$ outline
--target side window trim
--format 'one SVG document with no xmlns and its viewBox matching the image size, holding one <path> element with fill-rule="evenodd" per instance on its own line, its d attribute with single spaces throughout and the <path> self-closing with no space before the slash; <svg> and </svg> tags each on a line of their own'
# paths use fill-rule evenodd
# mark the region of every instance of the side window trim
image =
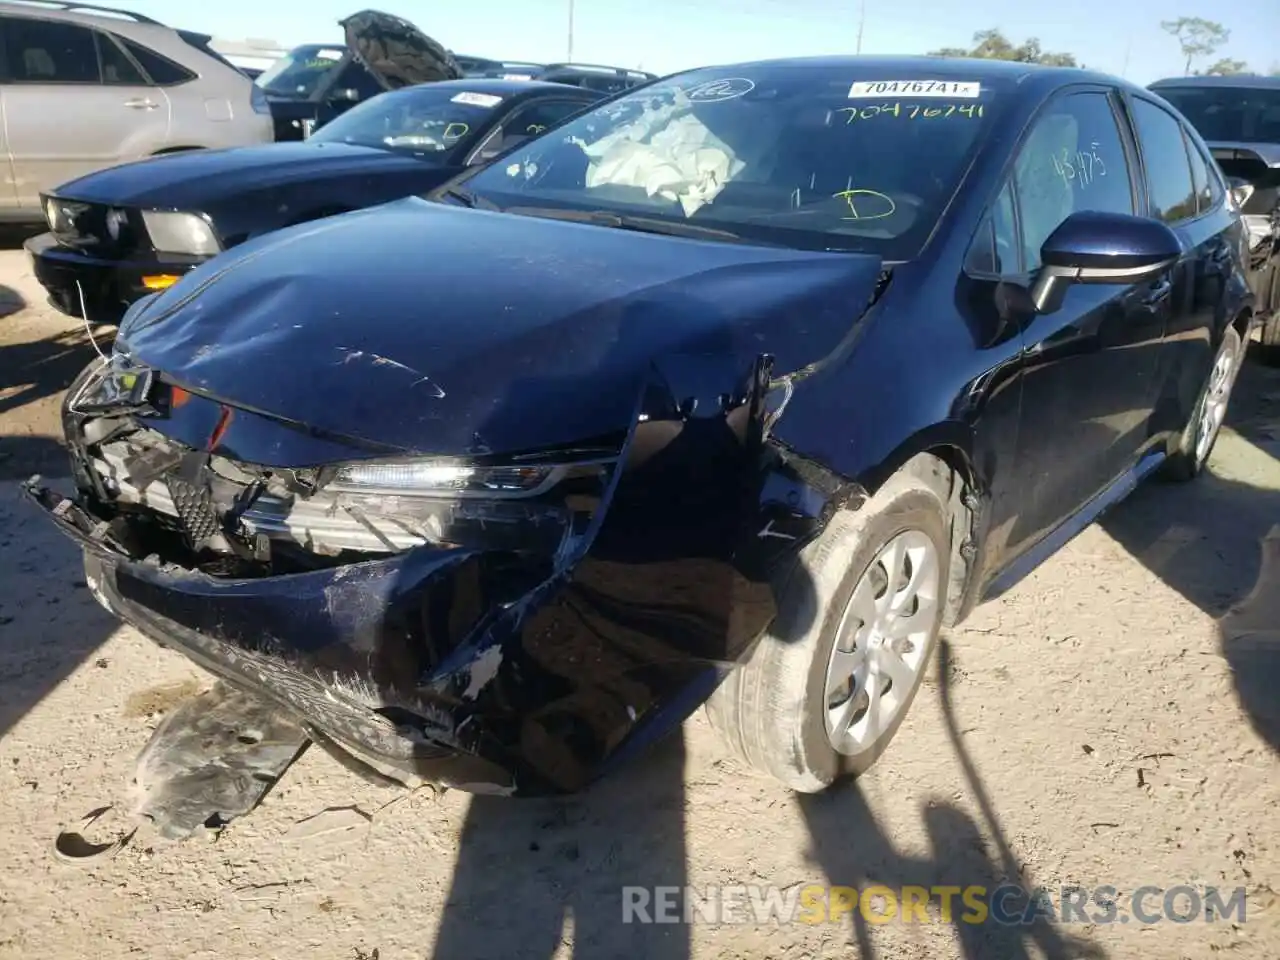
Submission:
<svg viewBox="0 0 1280 960">
<path fill-rule="evenodd" d="M 1202 156 L 1193 144 L 1185 125 L 1180 124 L 1183 143 L 1187 156 L 1188 164 L 1192 174 L 1192 184 L 1195 195 L 1195 213 L 1191 220 L 1210 213 L 1214 204 L 1211 199 L 1206 201 L 1200 186 L 1197 182 L 1196 158 L 1200 163 L 1200 168 L 1203 172 L 1204 188 L 1209 189 L 1210 174 Z"/>
<path fill-rule="evenodd" d="M 1124 119 L 1124 128 L 1133 145 L 1134 153 L 1134 173 L 1138 179 L 1137 203 L 1135 209 L 1138 216 L 1153 218 L 1153 209 L 1150 193 L 1150 179 L 1145 152 L 1142 147 L 1138 134 L 1137 122 L 1133 105 L 1134 99 L 1130 93 L 1124 92 L 1121 96 Z"/>
<path fill-rule="evenodd" d="M 1223 173 L 1217 162 L 1192 127 L 1184 127 L 1184 134 L 1190 149 L 1195 150 L 1200 157 L 1205 166 L 1210 190 L 1210 206 L 1215 208 L 1222 203 L 1227 191 Z"/>
<path fill-rule="evenodd" d="M 1140 174 L 1139 145 L 1136 130 L 1129 115 L 1120 90 L 1113 87 L 1108 89 L 1107 96 L 1124 154 L 1129 177 L 1131 201 L 1135 215 L 1141 216 L 1144 208 L 1143 199 L 1147 200 L 1145 182 Z M 1149 201 L 1145 208 L 1149 209 Z"/>
</svg>

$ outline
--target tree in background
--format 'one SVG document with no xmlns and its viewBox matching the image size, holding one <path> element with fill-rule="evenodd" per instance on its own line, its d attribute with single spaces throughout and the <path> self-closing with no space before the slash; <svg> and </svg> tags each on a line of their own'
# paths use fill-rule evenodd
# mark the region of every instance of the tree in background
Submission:
<svg viewBox="0 0 1280 960">
<path fill-rule="evenodd" d="M 996 28 L 976 32 L 973 36 L 973 47 L 968 49 L 950 47 L 933 51 L 928 55 L 941 57 L 991 59 L 1070 67 L 1080 66 L 1072 54 L 1048 52 L 1043 51 L 1037 38 L 1030 38 L 1016 46 Z"/>
<path fill-rule="evenodd" d="M 1248 65 L 1245 61 L 1228 58 L 1223 58 L 1204 70 L 1199 72 L 1199 75 L 1210 76 L 1223 76 L 1243 74 L 1248 72 Z"/>
<path fill-rule="evenodd" d="M 1211 56 L 1229 39 L 1230 31 L 1219 23 L 1198 17 L 1180 17 L 1174 21 L 1161 21 L 1161 28 L 1176 38 L 1185 57 L 1184 73 L 1190 76 L 1192 62 L 1194 58 Z"/>
</svg>

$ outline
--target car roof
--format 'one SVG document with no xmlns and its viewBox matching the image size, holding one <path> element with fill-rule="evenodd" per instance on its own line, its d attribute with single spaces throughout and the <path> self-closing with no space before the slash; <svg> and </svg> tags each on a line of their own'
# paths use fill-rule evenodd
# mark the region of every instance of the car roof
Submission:
<svg viewBox="0 0 1280 960">
<path fill-rule="evenodd" d="M 138 13 L 90 3 L 77 3 L 72 0 L 0 0 L 0 14 L 53 21 L 75 23 L 86 27 L 106 30 L 155 46 L 157 51 L 174 59 L 173 42 L 179 40 L 179 31 L 160 21 Z M 186 66 L 190 66 L 190 55 L 197 54 L 204 60 L 217 58 L 189 44 L 181 43 L 175 48 L 185 55 L 182 60 Z M 228 70 L 237 70 L 233 65 L 226 64 Z"/>
<path fill-rule="evenodd" d="M 1252 74 L 1235 74 L 1237 75 L 1176 77 L 1157 80 L 1148 87 L 1154 90 L 1172 88 L 1209 88 L 1220 87 L 1266 89 L 1280 89 L 1280 76 L 1268 76 Z"/>
<path fill-rule="evenodd" d="M 82 4 L 57 0 L 0 0 L 0 13 L 73 22 L 99 27 L 107 26 L 118 27 L 123 24 L 143 25 L 168 29 L 166 25 L 143 14 L 92 4 Z"/>
<path fill-rule="evenodd" d="M 439 88 L 507 96 L 512 96 L 541 91 L 561 93 L 568 91 L 577 91 L 583 94 L 594 93 L 571 85 L 533 80 L 506 80 L 498 78 L 461 78 L 463 79 L 438 81 L 402 88 L 402 90 L 418 90 L 428 87 L 435 89 Z"/>
<path fill-rule="evenodd" d="M 1087 69 L 988 59 L 943 57 L 926 55 L 843 55 L 761 60 L 685 71 L 682 75 L 714 68 L 723 75 L 735 69 L 811 69 L 815 72 L 840 72 L 851 80 L 911 80 L 913 73 L 948 79 L 995 82 L 1014 85 L 1032 82 L 1049 86 L 1068 83 L 1095 82 L 1135 91 L 1143 89 L 1119 77 Z"/>
</svg>

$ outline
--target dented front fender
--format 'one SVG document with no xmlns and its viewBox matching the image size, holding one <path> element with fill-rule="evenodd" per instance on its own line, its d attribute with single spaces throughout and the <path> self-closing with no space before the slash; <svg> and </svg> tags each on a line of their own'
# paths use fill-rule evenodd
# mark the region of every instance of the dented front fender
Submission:
<svg viewBox="0 0 1280 960">
<path fill-rule="evenodd" d="M 33 484 L 28 493 L 86 548 L 98 592 L 120 616 L 226 678 L 263 694 L 352 752 L 418 777 L 511 793 L 573 792 L 683 720 L 770 626 L 777 612 L 776 590 L 799 551 L 857 491 L 819 466 L 795 455 L 770 437 L 772 359 L 765 354 L 743 369 L 730 358 L 674 354 L 652 365 L 618 461 L 594 495 L 583 494 L 592 518 L 584 533 L 556 556 L 426 546 L 367 561 L 285 575 L 230 579 L 140 555 L 113 539 L 91 501 L 71 502 Z"/>
</svg>

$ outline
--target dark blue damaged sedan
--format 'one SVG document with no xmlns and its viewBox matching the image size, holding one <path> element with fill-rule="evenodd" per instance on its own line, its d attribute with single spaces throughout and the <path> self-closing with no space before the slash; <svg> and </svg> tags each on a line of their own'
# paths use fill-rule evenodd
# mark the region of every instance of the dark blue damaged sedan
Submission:
<svg viewBox="0 0 1280 960">
<path fill-rule="evenodd" d="M 616 97 L 431 194 L 288 229 L 227 252 L 128 312 L 110 361 L 87 368 L 68 392 L 64 416 L 76 487 L 59 493 L 32 479 L 27 493 L 83 549 L 93 590 L 120 617 L 378 770 L 488 791 L 527 794 L 581 790 L 705 705 L 733 750 L 798 791 L 816 791 L 867 768 L 884 752 L 916 693 L 939 631 L 1017 581 L 1150 475 L 1192 480 L 1211 454 L 1255 318 L 1244 270 L 1248 239 L 1203 140 L 1160 96 L 1106 75 L 1008 62 L 861 57 L 752 63 L 684 72 Z"/>
</svg>

